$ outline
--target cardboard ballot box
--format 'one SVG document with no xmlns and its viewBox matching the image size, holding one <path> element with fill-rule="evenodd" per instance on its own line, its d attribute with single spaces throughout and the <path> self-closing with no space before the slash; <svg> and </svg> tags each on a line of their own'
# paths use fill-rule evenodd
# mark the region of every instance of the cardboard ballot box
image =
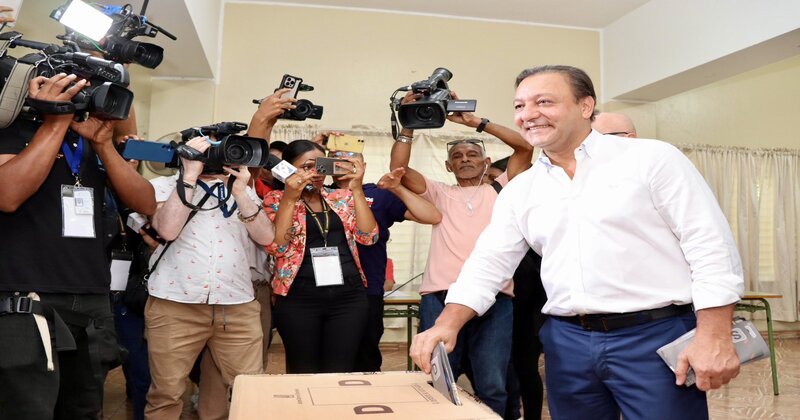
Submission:
<svg viewBox="0 0 800 420">
<path fill-rule="evenodd" d="M 381 372 L 375 373 L 286 375 L 240 375 L 235 378 L 233 389 L 229 420 L 271 419 L 291 420 L 298 419 L 330 420 L 349 419 L 363 419 L 372 420 L 389 419 L 466 420 L 501 419 L 489 408 L 461 389 L 462 406 L 456 406 L 429 384 L 430 376 L 420 372 Z"/>
</svg>

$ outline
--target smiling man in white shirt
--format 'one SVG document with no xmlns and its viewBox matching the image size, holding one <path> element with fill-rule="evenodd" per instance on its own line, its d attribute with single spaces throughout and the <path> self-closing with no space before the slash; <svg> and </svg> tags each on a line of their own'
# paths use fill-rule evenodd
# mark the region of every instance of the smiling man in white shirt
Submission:
<svg viewBox="0 0 800 420">
<path fill-rule="evenodd" d="M 552 315 L 540 332 L 545 354 L 548 404 L 553 418 L 633 419 L 642 418 L 708 418 L 705 390 L 719 388 L 738 374 L 739 364 L 731 339 L 732 308 L 743 292 L 741 262 L 728 224 L 704 179 L 681 152 L 669 144 L 654 140 L 631 141 L 614 136 L 605 136 L 590 129 L 596 100 L 591 80 L 582 70 L 567 66 L 543 66 L 523 71 L 517 79 L 515 121 L 526 141 L 542 151 L 533 167 L 513 180 L 499 196 L 490 222 L 447 296 L 447 305 L 433 328 L 415 337 L 410 354 L 425 371 L 429 371 L 431 350 L 439 340 L 451 349 L 463 323 L 490 307 L 503 279 L 509 277 L 530 245 L 542 258 L 541 276 L 548 298 L 542 312 Z M 656 350 L 696 326 L 698 336 L 680 356 L 678 370 L 674 375 L 656 354 Z M 691 366 L 697 375 L 697 387 L 684 387 L 687 368 Z"/>
</svg>

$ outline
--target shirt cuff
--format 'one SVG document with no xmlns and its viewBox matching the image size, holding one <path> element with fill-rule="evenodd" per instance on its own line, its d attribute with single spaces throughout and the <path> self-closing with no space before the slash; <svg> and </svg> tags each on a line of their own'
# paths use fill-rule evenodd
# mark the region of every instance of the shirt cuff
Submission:
<svg viewBox="0 0 800 420">
<path fill-rule="evenodd" d="M 695 311 L 704 309 L 724 306 L 736 303 L 740 300 L 743 295 L 744 290 L 742 278 L 735 277 L 732 279 L 724 279 L 727 281 L 711 284 L 695 281 L 692 285 L 692 298 Z"/>
<path fill-rule="evenodd" d="M 445 301 L 445 304 L 453 303 L 466 306 L 474 310 L 480 317 L 484 314 L 491 308 L 495 301 L 496 295 L 482 291 L 476 288 L 469 287 L 466 283 L 457 281 L 449 287 Z"/>
</svg>

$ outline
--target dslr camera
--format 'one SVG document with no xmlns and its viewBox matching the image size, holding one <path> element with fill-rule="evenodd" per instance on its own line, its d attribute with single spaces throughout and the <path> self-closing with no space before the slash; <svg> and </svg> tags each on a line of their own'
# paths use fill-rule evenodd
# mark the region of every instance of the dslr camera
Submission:
<svg viewBox="0 0 800 420">
<path fill-rule="evenodd" d="M 135 63 L 154 70 L 163 60 L 163 48 L 155 44 L 133 41 L 134 37 L 141 36 L 154 37 L 160 32 L 171 39 L 176 40 L 175 36 L 150 21 L 145 15 L 147 1 L 145 1 L 139 15 L 135 14 L 130 3 L 124 6 L 100 5 L 99 9 L 88 5 L 79 0 L 69 0 L 63 5 L 52 11 L 50 17 L 65 25 L 67 29 L 64 38 L 74 41 L 83 48 L 101 52 L 106 59 L 122 63 Z"/>
<path fill-rule="evenodd" d="M 171 144 L 175 151 L 175 157 L 165 166 L 177 168 L 180 157 L 190 160 L 200 161 L 205 164 L 203 174 L 224 174 L 223 166 L 236 166 L 261 167 L 267 164 L 269 156 L 269 146 L 266 140 L 259 138 L 236 135 L 247 128 L 247 124 L 239 122 L 222 122 L 206 126 L 189 128 L 180 132 L 182 141 L 180 144 Z M 212 145 L 204 154 L 184 144 L 189 140 L 199 136 L 214 136 L 218 141 L 210 141 Z"/>
<path fill-rule="evenodd" d="M 414 93 L 423 95 L 423 97 L 413 103 L 401 104 L 399 100 L 392 96 L 393 110 L 397 110 L 399 121 L 403 127 L 411 129 L 441 128 L 445 123 L 447 114 L 451 112 L 474 112 L 476 108 L 476 100 L 453 100 L 447 83 L 453 76 L 451 72 L 445 68 L 437 68 L 428 79 L 416 82 L 409 87 L 401 88 L 397 91 L 410 90 Z"/>
<path fill-rule="evenodd" d="M 300 99 L 294 104 L 296 108 L 285 111 L 283 115 L 279 118 L 298 121 L 303 121 L 308 118 L 320 120 L 322 118 L 323 110 L 323 106 L 315 105 L 309 100 L 305 99 Z M 289 97 L 296 98 L 299 91 L 313 91 L 315 87 L 302 83 L 303 79 L 299 77 L 293 76 L 286 74 L 283 77 L 279 86 L 276 90 L 287 88 L 291 90 L 282 97 Z"/>
<path fill-rule="evenodd" d="M 127 118 L 133 99 L 133 93 L 126 88 L 130 82 L 129 74 L 122 64 L 89 55 L 80 51 L 73 45 L 60 46 L 22 39 L 22 34 L 15 32 L 0 33 L 0 83 L 2 90 L 0 97 L 0 108 L 14 111 L 0 115 L 0 127 L 9 125 L 19 114 L 23 106 L 23 100 L 35 111 L 45 114 L 73 114 L 84 117 L 87 113 L 106 119 L 122 120 Z M 79 77 L 86 79 L 91 83 L 82 89 L 68 102 L 45 102 L 27 98 L 28 81 L 37 76 L 51 77 L 61 72 L 75 74 Z M 41 52 L 30 54 L 17 59 L 6 54 L 6 48 L 20 46 L 40 50 Z"/>
</svg>

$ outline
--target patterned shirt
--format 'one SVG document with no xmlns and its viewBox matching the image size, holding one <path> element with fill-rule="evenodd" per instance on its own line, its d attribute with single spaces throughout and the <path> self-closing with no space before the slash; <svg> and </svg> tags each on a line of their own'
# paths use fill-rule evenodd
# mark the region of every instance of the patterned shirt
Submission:
<svg viewBox="0 0 800 420">
<path fill-rule="evenodd" d="M 183 229 L 151 275 L 148 282 L 149 293 L 156 297 L 182 303 L 239 304 L 254 300 L 251 269 L 258 265 L 256 250 L 258 246 L 249 236 L 245 226 L 235 214 L 225 219 L 220 208 L 209 211 L 199 211 Z M 156 178 L 152 180 L 158 202 L 166 201 L 176 186 L 177 176 Z M 191 201 L 196 204 L 204 197 L 205 191 L 198 188 Z M 216 206 L 219 201 L 212 195 L 202 207 L 207 208 Z M 150 262 L 151 266 L 163 251 L 163 245 L 153 253 Z M 256 203 L 261 203 L 254 191 L 248 187 L 247 194 Z M 232 196 L 227 201 L 228 209 L 235 203 Z M 205 182 L 212 187 L 220 181 Z"/>
<path fill-rule="evenodd" d="M 280 247 L 275 243 L 265 246 L 267 252 L 276 256 L 275 272 L 273 280 L 273 290 L 275 294 L 286 296 L 303 260 L 307 233 L 306 226 L 306 208 L 299 199 L 295 204 L 290 231 L 292 237 L 290 241 Z M 330 189 L 326 187 L 322 191 L 322 196 L 325 201 L 341 220 L 344 227 L 348 245 L 362 278 L 365 288 L 367 282 L 362 270 L 356 244 L 371 245 L 378 241 L 378 230 L 377 223 L 371 232 L 363 232 L 359 230 L 356 224 L 354 201 L 351 191 L 346 189 Z M 267 216 L 274 222 L 284 191 L 276 190 L 265 194 L 263 205 Z"/>
</svg>

